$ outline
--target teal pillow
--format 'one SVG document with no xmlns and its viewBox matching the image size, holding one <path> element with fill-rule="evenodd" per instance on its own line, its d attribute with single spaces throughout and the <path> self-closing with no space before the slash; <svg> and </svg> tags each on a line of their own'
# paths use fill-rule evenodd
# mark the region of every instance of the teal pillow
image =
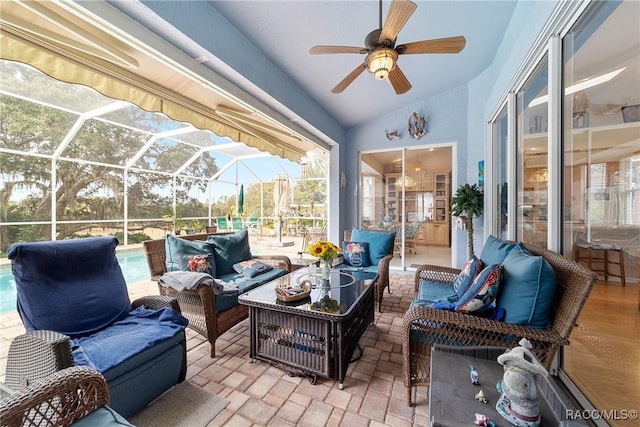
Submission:
<svg viewBox="0 0 640 427">
<path fill-rule="evenodd" d="M 248 234 L 248 229 L 245 228 L 233 234 L 217 235 L 212 235 L 207 238 L 207 242 L 213 245 L 213 250 L 216 267 L 216 277 L 233 272 L 234 272 L 233 265 L 242 261 L 250 260 L 253 257 L 250 250 Z"/>
<path fill-rule="evenodd" d="M 464 267 L 459 274 L 456 279 L 453 283 L 453 289 L 456 293 L 458 297 L 461 297 L 469 288 L 476 277 L 482 270 L 484 266 L 482 261 L 478 259 L 474 254 L 466 263 Z"/>
<path fill-rule="evenodd" d="M 454 304 L 454 310 L 460 313 L 471 313 L 484 310 L 490 307 L 496 299 L 502 278 L 502 264 L 494 264 L 483 269 L 475 278 L 467 291 L 460 297 L 459 301 Z"/>
<path fill-rule="evenodd" d="M 551 324 L 551 310 L 555 293 L 556 283 L 556 278 L 554 270 L 544 258 L 532 255 L 522 247 L 518 245 L 508 254 L 503 263 L 504 271 L 504 282 L 497 299 L 496 304 L 505 310 L 505 322 L 509 323 L 526 325 L 534 328 L 547 329 Z"/>
<path fill-rule="evenodd" d="M 365 242 L 369 243 L 369 253 L 370 265 L 378 265 L 381 259 L 387 255 L 388 255 L 391 248 L 394 243 L 395 237 L 395 232 L 375 231 L 364 230 L 353 228 L 351 236 L 351 241 L 356 242 Z"/>
<path fill-rule="evenodd" d="M 507 255 L 519 244 L 513 242 L 506 242 L 490 235 L 487 239 L 484 245 L 480 258 L 485 265 L 502 264 Z"/>
<path fill-rule="evenodd" d="M 167 271 L 178 271 L 182 270 L 181 262 L 184 256 L 189 255 L 200 255 L 213 254 L 214 247 L 209 243 L 202 241 L 190 241 L 176 237 L 171 234 L 167 234 L 165 239 L 166 263 Z"/>
</svg>

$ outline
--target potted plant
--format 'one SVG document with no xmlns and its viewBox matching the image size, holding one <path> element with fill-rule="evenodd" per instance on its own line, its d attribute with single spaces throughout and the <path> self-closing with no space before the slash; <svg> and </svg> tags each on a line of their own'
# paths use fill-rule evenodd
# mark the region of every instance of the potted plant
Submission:
<svg viewBox="0 0 640 427">
<path fill-rule="evenodd" d="M 481 215 L 483 211 L 483 193 L 476 184 L 471 185 L 465 184 L 457 189 L 456 193 L 451 200 L 451 215 L 461 217 L 466 223 L 468 238 L 468 245 L 469 257 L 474 256 L 473 229 L 473 219 Z"/>
</svg>

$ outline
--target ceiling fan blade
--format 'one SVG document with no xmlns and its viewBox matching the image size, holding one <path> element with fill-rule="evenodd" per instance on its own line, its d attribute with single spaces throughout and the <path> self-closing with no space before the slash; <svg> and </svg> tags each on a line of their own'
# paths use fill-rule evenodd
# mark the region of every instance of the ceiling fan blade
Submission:
<svg viewBox="0 0 640 427">
<path fill-rule="evenodd" d="M 309 51 L 310 54 L 349 54 L 354 53 L 359 54 L 367 51 L 366 49 L 361 47 L 345 46 L 331 46 L 319 45 L 311 48 Z"/>
<path fill-rule="evenodd" d="M 395 43 L 396 38 L 411 16 L 417 7 L 416 4 L 408 0 L 393 0 L 389 8 L 386 19 L 379 38 L 379 42 L 382 43 L 385 39 Z"/>
<path fill-rule="evenodd" d="M 356 68 L 341 81 L 332 89 L 331 93 L 337 94 L 343 92 L 365 69 L 365 64 L 361 64 Z"/>
<path fill-rule="evenodd" d="M 400 54 L 409 54 L 452 53 L 457 53 L 463 50 L 466 44 L 466 39 L 462 36 L 451 37 L 419 41 L 396 46 L 396 51 Z"/>
<path fill-rule="evenodd" d="M 405 75 L 400 69 L 397 65 L 390 71 L 388 78 L 394 89 L 397 94 L 402 94 L 408 92 L 412 87 L 412 86 Z"/>
</svg>

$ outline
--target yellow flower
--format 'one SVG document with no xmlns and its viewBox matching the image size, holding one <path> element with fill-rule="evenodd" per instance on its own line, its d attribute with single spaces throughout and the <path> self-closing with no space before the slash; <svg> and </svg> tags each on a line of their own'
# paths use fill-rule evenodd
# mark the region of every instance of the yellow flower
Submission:
<svg viewBox="0 0 640 427">
<path fill-rule="evenodd" d="M 340 249 L 335 245 L 331 242 L 322 240 L 315 242 L 308 247 L 307 252 L 313 256 L 320 258 L 324 260 L 331 260 L 337 257 L 340 253 Z"/>
</svg>

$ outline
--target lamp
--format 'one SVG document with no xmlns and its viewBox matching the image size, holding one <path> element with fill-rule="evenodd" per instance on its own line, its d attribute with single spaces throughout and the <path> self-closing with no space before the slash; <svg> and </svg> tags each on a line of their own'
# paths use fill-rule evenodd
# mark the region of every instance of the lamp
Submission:
<svg viewBox="0 0 640 427">
<path fill-rule="evenodd" d="M 393 49 L 385 48 L 381 48 L 374 51 L 368 55 L 365 61 L 367 68 L 374 76 L 378 80 L 382 80 L 388 77 L 389 73 L 395 66 L 398 56 L 397 52 Z"/>
</svg>

